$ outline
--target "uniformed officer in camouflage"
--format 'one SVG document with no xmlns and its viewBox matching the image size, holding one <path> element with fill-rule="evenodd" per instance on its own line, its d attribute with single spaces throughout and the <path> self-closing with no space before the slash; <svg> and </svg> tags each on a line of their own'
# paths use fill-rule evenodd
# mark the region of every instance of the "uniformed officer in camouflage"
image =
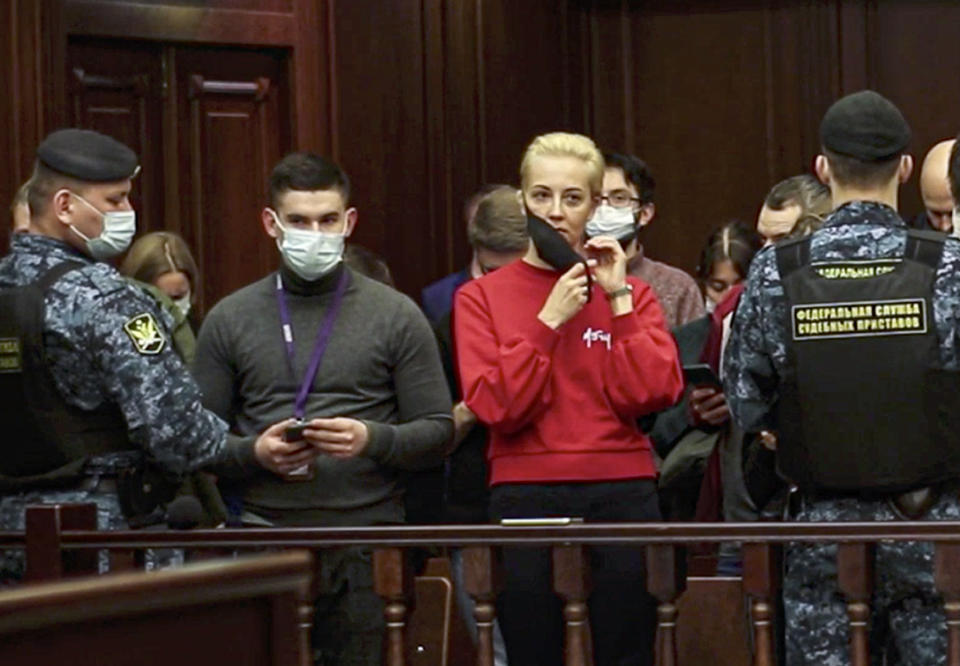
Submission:
<svg viewBox="0 0 960 666">
<path fill-rule="evenodd" d="M 912 385 L 908 375 L 941 381 L 943 387 L 956 386 L 960 321 L 960 243 L 944 236 L 908 237 L 907 227 L 896 211 L 898 187 L 909 177 L 913 160 L 904 154 L 911 132 L 893 103 L 869 90 L 840 99 L 828 111 L 820 128 L 823 153 L 815 161 L 818 178 L 830 186 L 835 210 L 810 240 L 789 242 L 763 250 L 754 261 L 733 325 L 725 360 L 725 388 L 735 420 L 748 432 L 761 433 L 768 446 L 777 448 L 777 465 L 782 476 L 802 478 L 797 521 L 883 521 L 905 517 L 939 520 L 960 520 L 957 492 L 957 434 L 921 416 L 892 424 L 899 438 L 912 439 L 911 449 L 871 450 L 885 436 L 875 429 L 889 418 L 875 403 L 871 391 L 908 406 L 931 407 L 922 400 L 955 401 L 957 390 L 927 391 Z M 872 601 L 871 650 L 872 663 L 945 664 L 946 637 L 942 601 L 934 587 L 931 543 L 880 543 L 877 549 L 875 589 Z M 849 663 L 847 610 L 836 584 L 836 545 L 792 545 L 788 550 L 783 588 L 788 665 L 838 666 Z M 869 302 L 858 308 L 808 307 L 797 299 L 799 279 L 807 290 L 901 289 L 911 276 L 927 276 L 916 299 L 893 306 Z M 929 336 L 927 360 L 900 367 L 897 349 L 923 349 L 924 336 Z M 870 389 L 856 393 L 842 387 L 856 385 L 859 376 L 882 376 L 888 368 L 899 367 L 886 383 L 873 381 Z M 845 351 L 830 367 L 804 368 L 820 349 Z M 854 461 L 844 469 L 821 444 L 838 431 L 845 439 L 829 444 Z M 917 308 L 922 314 L 887 317 L 892 307 Z M 960 405 L 946 405 L 939 413 L 960 411 Z M 876 344 L 891 353 L 873 354 Z M 807 455 L 806 470 L 796 460 Z M 811 424 L 803 418 L 820 418 L 820 424 Z M 860 427 L 861 436 L 845 436 Z"/>
<path fill-rule="evenodd" d="M 241 438 L 228 434 L 226 423 L 202 407 L 199 390 L 171 345 L 168 330 L 173 323 L 152 298 L 125 279 L 105 260 L 124 252 L 135 231 L 135 215 L 128 197 L 138 168 L 136 155 L 123 144 L 93 131 L 68 129 L 54 132 L 40 145 L 29 191 L 31 222 L 29 233 L 14 235 L 10 253 L 0 261 L 0 310 L 0 356 L 0 417 L 7 426 L 0 454 L 0 529 L 23 529 L 24 509 L 28 504 L 86 502 L 97 504 L 99 529 L 122 529 L 134 518 L 142 522 L 152 516 L 138 515 L 137 500 L 150 501 L 150 496 L 124 500 L 124 479 L 132 479 L 149 464 L 175 481 L 194 469 L 215 464 L 221 474 L 258 462 L 267 439 L 280 436 L 283 423 L 268 429 L 259 437 Z M 10 298 L 61 272 L 41 293 L 42 342 L 33 350 L 24 341 L 29 324 Z M 22 573 L 22 553 L 10 551 L 0 557 L 0 580 L 18 579 Z M 153 519 L 162 521 L 162 508 L 153 507 Z M 43 360 L 30 366 L 30 358 Z"/>
</svg>

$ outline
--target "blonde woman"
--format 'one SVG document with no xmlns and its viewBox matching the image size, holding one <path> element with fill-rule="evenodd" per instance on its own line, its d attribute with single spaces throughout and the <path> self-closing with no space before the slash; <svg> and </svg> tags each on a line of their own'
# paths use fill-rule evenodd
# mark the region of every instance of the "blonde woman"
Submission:
<svg viewBox="0 0 960 666">
<path fill-rule="evenodd" d="M 121 273 L 138 281 L 154 286 L 168 296 L 177 306 L 185 317 L 190 313 L 198 288 L 198 271 L 196 263 L 186 243 L 179 235 L 169 232 L 153 232 L 141 236 L 130 248 L 120 268 Z"/>
<path fill-rule="evenodd" d="M 645 283 L 626 275 L 626 256 L 616 239 L 600 236 L 583 243 L 584 228 L 600 198 L 605 162 L 591 139 L 577 134 L 553 133 L 536 137 L 526 150 L 520 167 L 522 201 L 527 213 L 531 243 L 523 259 L 464 285 L 457 293 L 454 310 L 455 340 L 464 402 L 490 430 L 491 519 L 573 517 L 595 522 L 659 520 L 655 473 L 650 441 L 637 427 L 637 417 L 672 405 L 684 388 L 676 350 L 653 291 Z M 594 592 L 589 602 L 596 664 L 652 664 L 655 605 L 646 591 L 641 551 L 624 547 L 597 547 L 592 550 Z M 506 587 L 497 604 L 511 666 L 562 664 L 562 625 L 560 601 L 552 594 L 549 553 L 546 549 L 504 549 Z"/>
</svg>

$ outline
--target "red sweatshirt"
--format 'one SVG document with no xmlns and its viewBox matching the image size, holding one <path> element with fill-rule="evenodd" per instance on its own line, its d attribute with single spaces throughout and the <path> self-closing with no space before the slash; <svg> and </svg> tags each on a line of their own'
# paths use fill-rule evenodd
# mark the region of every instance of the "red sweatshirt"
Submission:
<svg viewBox="0 0 960 666">
<path fill-rule="evenodd" d="M 656 477 L 649 439 L 636 426 L 637 417 L 673 405 L 682 393 L 683 381 L 674 339 L 665 329 L 663 314 L 652 289 L 638 279 L 627 277 L 633 288 L 634 312 L 614 318 L 604 291 L 595 285 L 591 300 L 580 312 L 554 332 L 536 318 L 560 273 L 516 261 L 486 276 L 464 284 L 456 294 L 454 314 L 455 342 L 462 394 L 467 405 L 491 431 L 488 453 L 491 485 L 509 483 L 602 481 Z"/>
</svg>

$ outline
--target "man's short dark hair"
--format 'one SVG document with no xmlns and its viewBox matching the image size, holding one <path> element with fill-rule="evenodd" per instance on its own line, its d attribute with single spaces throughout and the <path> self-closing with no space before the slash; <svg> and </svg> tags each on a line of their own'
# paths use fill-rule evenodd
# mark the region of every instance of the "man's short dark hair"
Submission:
<svg viewBox="0 0 960 666">
<path fill-rule="evenodd" d="M 831 204 L 830 189 L 810 174 L 800 174 L 783 180 L 776 184 L 767 195 L 764 203 L 770 210 L 781 211 L 795 204 L 801 208 L 801 216 L 809 214 L 823 216 L 830 212 Z"/>
<path fill-rule="evenodd" d="M 368 248 L 352 243 L 347 243 L 344 253 L 344 263 L 352 269 L 361 274 L 378 281 L 391 287 L 396 287 L 388 265 L 382 257 Z"/>
<path fill-rule="evenodd" d="M 891 180 L 898 170 L 902 153 L 881 162 L 864 161 L 856 158 L 838 154 L 824 148 L 823 152 L 829 163 L 833 177 L 839 185 L 849 187 L 870 188 L 883 186 Z"/>
<path fill-rule="evenodd" d="M 346 204 L 350 195 L 350 185 L 348 176 L 339 166 L 324 157 L 308 152 L 295 152 L 287 155 L 276 165 L 270 175 L 269 184 L 271 205 L 276 208 L 279 197 L 290 191 L 306 191 L 339 190 Z"/>
<path fill-rule="evenodd" d="M 502 187 L 490 193 L 480 200 L 474 221 L 468 230 L 470 243 L 473 247 L 486 249 L 495 252 L 518 252 L 527 249 L 529 242 L 526 218 L 514 188 Z"/>
<path fill-rule="evenodd" d="M 611 152 L 603 154 L 606 168 L 618 168 L 622 170 L 628 183 L 634 186 L 637 190 L 641 205 L 653 203 L 656 182 L 648 166 L 643 160 L 636 156 L 622 153 Z"/>
<path fill-rule="evenodd" d="M 463 213 L 465 220 L 470 221 L 468 218 L 471 214 L 475 214 L 475 210 L 479 205 L 480 201 L 488 195 L 498 190 L 504 189 L 508 189 L 515 192 L 517 190 L 510 185 L 499 183 L 487 183 L 482 185 L 479 189 L 468 197 L 464 203 Z"/>
<path fill-rule="evenodd" d="M 42 215 L 50 204 L 54 194 L 62 189 L 69 189 L 74 192 L 83 195 L 90 183 L 82 182 L 51 169 L 38 160 L 34 163 L 34 169 L 29 181 L 25 184 L 28 206 L 32 215 Z"/>
<path fill-rule="evenodd" d="M 955 208 L 960 206 L 960 135 L 958 135 L 954 144 L 951 150 L 948 169 L 948 177 L 952 196 Z"/>
</svg>

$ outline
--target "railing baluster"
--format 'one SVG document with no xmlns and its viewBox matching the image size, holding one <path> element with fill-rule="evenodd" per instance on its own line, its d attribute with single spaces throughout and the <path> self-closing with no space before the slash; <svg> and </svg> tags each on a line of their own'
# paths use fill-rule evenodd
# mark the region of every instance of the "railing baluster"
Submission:
<svg viewBox="0 0 960 666">
<path fill-rule="evenodd" d="M 773 623 L 775 617 L 774 602 L 779 585 L 781 548 L 772 544 L 756 543 L 748 543 L 742 545 L 743 567 L 742 581 L 744 593 L 750 597 L 754 645 L 753 666 L 773 666 L 776 662 Z"/>
<path fill-rule="evenodd" d="M 960 543 L 935 543 L 935 579 L 937 588 L 943 595 L 947 629 L 947 666 L 960 666 Z"/>
<path fill-rule="evenodd" d="M 658 619 L 656 645 L 657 666 L 676 666 L 677 660 L 676 625 L 678 613 L 676 600 L 685 588 L 685 565 L 682 560 L 685 556 L 685 549 L 670 545 L 656 545 L 646 546 L 647 589 L 658 601 L 657 615 Z"/>
<path fill-rule="evenodd" d="M 477 666 L 494 666 L 493 626 L 495 617 L 495 599 L 500 587 L 499 568 L 495 565 L 493 548 L 482 546 L 464 548 L 462 552 L 463 562 L 463 576 L 465 589 L 475 602 L 474 615 L 477 625 L 478 638 L 477 655 Z"/>
<path fill-rule="evenodd" d="M 850 629 L 850 654 L 852 666 L 869 666 L 869 640 L 870 601 L 873 586 L 874 544 L 860 543 L 843 543 L 838 546 L 837 561 L 838 583 L 839 589 L 846 597 Z"/>
<path fill-rule="evenodd" d="M 587 666 L 592 663 L 592 649 L 589 630 L 587 600 L 590 590 L 589 564 L 586 558 L 585 547 L 577 545 L 559 545 L 552 548 L 554 590 L 564 602 L 563 615 L 565 622 L 564 666 Z"/>
<path fill-rule="evenodd" d="M 387 548 L 374 550 L 374 576 L 376 593 L 384 599 L 385 605 L 384 613 L 386 621 L 385 650 L 384 666 L 405 666 L 405 632 L 408 600 L 412 598 L 410 592 L 411 586 L 403 551 L 397 548 Z"/>
<path fill-rule="evenodd" d="M 26 538 L 25 549 L 25 557 L 26 563 L 24 579 L 30 582 L 59 579 L 66 573 L 81 574 L 97 574 L 97 551 L 63 554 L 61 550 L 61 531 L 70 529 L 97 530 L 96 504 L 71 504 L 67 505 L 40 505 L 27 507 L 25 513 Z"/>
</svg>

